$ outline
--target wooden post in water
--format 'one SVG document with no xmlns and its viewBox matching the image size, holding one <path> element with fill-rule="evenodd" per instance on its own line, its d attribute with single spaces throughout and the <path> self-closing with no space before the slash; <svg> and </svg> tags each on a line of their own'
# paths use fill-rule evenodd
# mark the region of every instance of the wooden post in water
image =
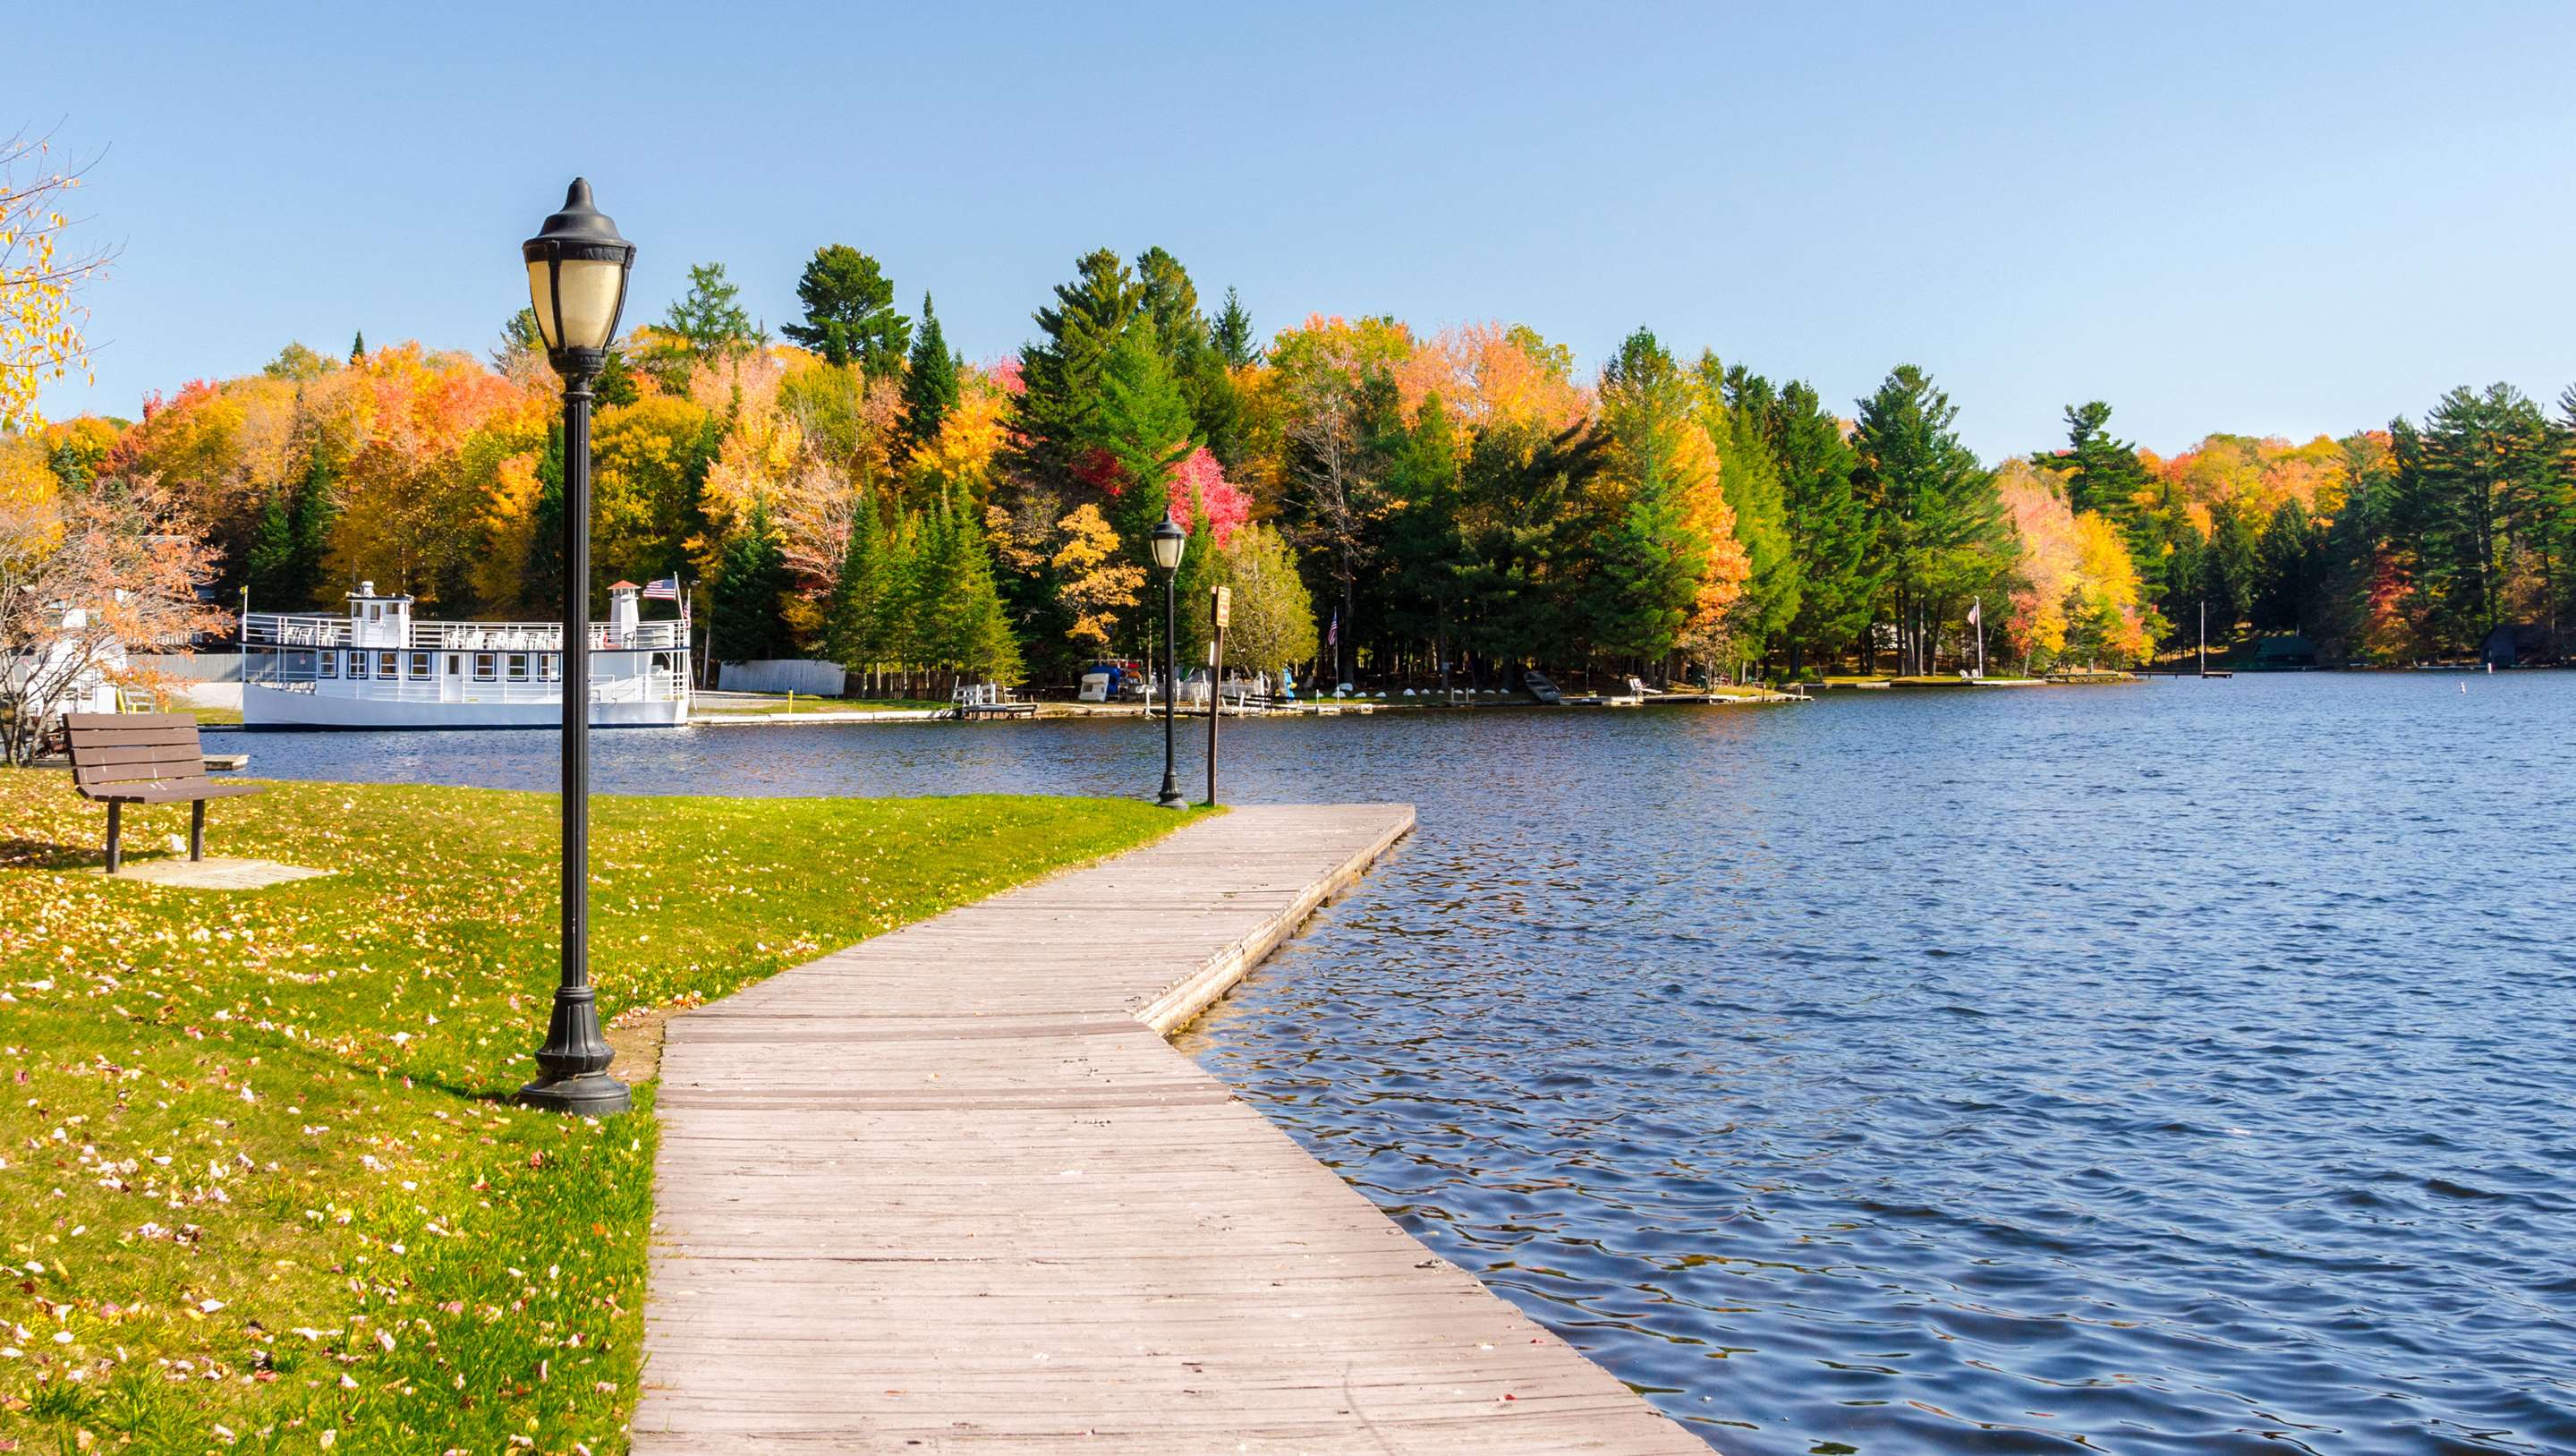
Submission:
<svg viewBox="0 0 2576 1456">
<path fill-rule="evenodd" d="M 1222 652 L 1225 635 L 1230 622 L 1230 588 L 1219 584 L 1212 591 L 1212 637 L 1210 657 L 1210 690 L 1206 771 L 1207 777 L 1207 805 L 1214 806 L 1218 803 L 1217 786 L 1219 721 L 1222 704 Z"/>
</svg>

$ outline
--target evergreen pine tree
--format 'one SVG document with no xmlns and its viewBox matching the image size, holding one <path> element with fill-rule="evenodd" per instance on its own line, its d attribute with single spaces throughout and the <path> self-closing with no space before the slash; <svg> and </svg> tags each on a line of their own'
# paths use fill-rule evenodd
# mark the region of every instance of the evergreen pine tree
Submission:
<svg viewBox="0 0 2576 1456">
<path fill-rule="evenodd" d="M 1043 337 L 1022 349 L 1022 391 L 1016 402 L 1017 427 L 1013 459 L 1037 488 L 1063 496 L 1074 492 L 1082 456 L 1098 442 L 1110 355 L 1138 312 L 1139 285 L 1117 254 L 1102 248 L 1080 258 L 1075 281 L 1055 287 L 1056 304 L 1034 314 Z"/>
<path fill-rule="evenodd" d="M 1858 461 L 1836 418 L 1810 384 L 1793 380 L 1772 400 L 1768 384 L 1755 375 L 1730 388 L 1731 407 L 1757 421 L 1780 477 L 1792 551 L 1799 563 L 1800 602 L 1787 630 L 1790 671 L 1800 671 L 1810 650 L 1829 662 L 1857 640 L 1867 625 L 1885 573 L 1878 562 L 1876 524 L 1854 489 L 1852 475 Z"/>
<path fill-rule="evenodd" d="M 859 491 L 857 507 L 824 614 L 824 645 L 829 658 L 854 672 L 865 672 L 885 659 L 882 644 L 877 637 L 877 602 L 885 586 L 883 525 L 877 507 L 875 492 L 863 488 Z"/>
<path fill-rule="evenodd" d="M 989 541 L 968 500 L 960 500 L 948 524 L 949 586 L 954 599 L 949 615 L 954 665 L 963 672 L 1007 686 L 1021 680 L 1021 656 L 994 573 Z"/>
<path fill-rule="evenodd" d="M 1146 329 L 1135 329 L 1114 345 L 1104 379 L 1095 444 L 1117 465 L 1115 497 L 1107 512 L 1124 545 L 1141 550 L 1153 525 L 1166 513 L 1173 471 L 1194 447 L 1193 422 L 1184 394 Z"/>
<path fill-rule="evenodd" d="M 920 327 L 913 338 L 902 390 L 905 411 L 903 427 L 904 453 L 908 455 L 935 440 L 945 419 L 960 399 L 959 363 L 947 346 L 929 294 L 924 294 Z"/>
<path fill-rule="evenodd" d="M 1745 551 L 1752 572 L 1730 615 L 1730 630 L 1744 644 L 1767 659 L 1772 651 L 1786 645 L 1783 639 L 1798 610 L 1801 594 L 1800 563 L 1789 528 L 1785 488 L 1763 433 L 1763 422 L 1751 412 L 1731 409 L 1726 402 L 1725 373 L 1714 353 L 1703 352 L 1697 370 L 1699 420 L 1718 458 L 1720 487 L 1734 518 L 1734 535 Z"/>
<path fill-rule="evenodd" d="M 925 659 L 916 631 L 917 586 L 923 533 L 920 515 L 907 512 L 889 522 L 883 534 L 878 567 L 879 580 L 868 630 L 880 660 L 911 670 Z"/>
<path fill-rule="evenodd" d="M 875 259 L 852 247 L 836 243 L 818 249 L 801 274 L 796 290 L 804 310 L 804 322 L 782 326 L 782 334 L 837 366 L 857 363 L 869 377 L 890 377 L 903 361 L 911 336 L 911 321 L 893 310 L 893 288 Z"/>
<path fill-rule="evenodd" d="M 1909 671 L 1930 671 L 1943 620 L 1968 609 L 1970 595 L 1997 584 L 1998 565 L 2008 566 L 2016 544 L 1992 475 L 1955 432 L 1957 410 L 1923 370 L 1900 364 L 1874 395 L 1861 401 L 1854 441 L 1858 462 L 1853 482 L 1875 515 L 1886 552 L 1893 597 L 1887 604 L 1898 626 Z"/>
<path fill-rule="evenodd" d="M 349 363 L 356 364 L 362 362 L 366 352 L 362 329 L 355 331 L 349 357 Z"/>
<path fill-rule="evenodd" d="M 1211 324 L 1211 342 L 1220 361 L 1229 368 L 1244 368 L 1258 362 L 1262 352 L 1255 336 L 1252 320 L 1240 302 L 1235 289 L 1229 286 L 1224 305 Z"/>
<path fill-rule="evenodd" d="M 244 561 L 244 582 L 256 604 L 265 604 L 268 610 L 296 610 L 310 606 L 323 581 L 323 563 L 336 507 L 332 492 L 333 474 L 319 449 L 309 452 L 305 471 L 296 482 L 271 495 L 260 511 Z"/>
<path fill-rule="evenodd" d="M 525 596 L 531 602 L 561 601 L 563 594 L 562 534 L 564 506 L 565 440 L 560 418 L 550 423 L 547 443 L 534 469 L 540 487 L 532 509 L 532 525 L 525 570 L 527 585 Z"/>
<path fill-rule="evenodd" d="M 2256 579 L 2252 599 L 2252 624 L 2258 632 L 2276 633 L 2307 632 L 2315 625 L 2321 592 L 2323 541 L 2311 517 L 2295 496 L 2279 505 L 2261 536 L 2256 553 Z"/>
<path fill-rule="evenodd" d="M 1689 518 L 1684 493 L 1689 484 L 1678 471 L 1691 433 L 1699 430 L 1694 386 L 1649 330 L 1638 329 L 1603 369 L 1601 423 L 1612 442 L 1612 462 L 1625 498 L 1619 514 L 1593 539 L 1593 584 L 1585 615 L 1596 648 L 1653 662 L 1671 653 L 1686 625 L 1710 545 Z"/>
<path fill-rule="evenodd" d="M 2233 640 L 2253 609 L 2258 567 L 2256 534 L 2247 513 L 2231 502 L 2222 501 L 2212 510 L 2213 530 L 2200 560 L 2200 600 L 2206 605 L 2212 641 Z"/>
<path fill-rule="evenodd" d="M 2475 651 L 2506 616 L 2509 580 L 2537 525 L 2546 534 L 2546 512 L 2530 509 L 2546 496 L 2545 481 L 2553 463 L 2549 424 L 2537 405 L 2511 386 L 2499 383 L 2479 392 L 2462 386 L 2447 393 L 2426 418 L 2412 457 L 2415 513 L 2421 533 L 2422 557 L 2416 580 L 2437 645 L 2451 651 Z"/>
<path fill-rule="evenodd" d="M 2065 407 L 2069 449 L 2055 454 L 2041 453 L 2031 457 L 2036 465 L 2066 472 L 2069 507 L 2076 512 L 2094 511 L 2119 529 L 2134 559 L 2147 559 L 2150 542 L 2136 497 L 2150 484 L 2150 477 L 2133 444 L 2115 439 L 2106 430 L 2112 407 L 2101 400 Z"/>
<path fill-rule="evenodd" d="M 262 505 L 244 560 L 244 585 L 255 606 L 268 610 L 290 610 L 306 604 L 300 596 L 292 595 L 286 585 L 294 570 L 294 546 L 292 520 L 293 491 L 283 490 L 272 494 Z"/>
<path fill-rule="evenodd" d="M 781 536 L 764 503 L 756 503 L 742 528 L 727 541 L 719 557 L 719 574 L 712 593 L 713 652 L 721 662 L 739 662 L 793 657 L 794 643 L 780 605 L 790 582 Z"/>
</svg>

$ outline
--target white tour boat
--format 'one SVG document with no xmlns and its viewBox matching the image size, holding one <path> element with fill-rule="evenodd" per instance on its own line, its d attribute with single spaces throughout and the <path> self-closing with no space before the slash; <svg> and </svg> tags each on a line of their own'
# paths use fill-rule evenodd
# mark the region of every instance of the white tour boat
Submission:
<svg viewBox="0 0 2576 1456">
<path fill-rule="evenodd" d="M 349 595 L 347 615 L 246 613 L 243 620 L 243 714 L 245 727 L 402 729 L 559 727 L 562 719 L 562 624 L 413 621 L 409 594 L 378 595 L 367 581 Z M 690 713 L 689 627 L 685 606 L 676 620 L 641 621 L 639 587 L 621 581 L 611 588 L 608 620 L 591 626 L 588 641 L 590 721 L 594 726 L 684 726 Z"/>
</svg>

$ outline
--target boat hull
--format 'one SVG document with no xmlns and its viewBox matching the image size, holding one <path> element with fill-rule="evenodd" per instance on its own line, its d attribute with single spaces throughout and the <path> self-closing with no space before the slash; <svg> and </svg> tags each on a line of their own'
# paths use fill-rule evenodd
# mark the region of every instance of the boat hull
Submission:
<svg viewBox="0 0 2576 1456">
<path fill-rule="evenodd" d="M 562 710 L 559 701 L 457 702 L 400 701 L 293 691 L 245 683 L 242 695 L 243 726 L 250 729 L 446 730 L 451 729 L 548 729 L 562 726 Z M 681 727 L 689 721 L 686 698 L 656 701 L 603 701 L 591 703 L 590 720 L 593 727 Z"/>
</svg>

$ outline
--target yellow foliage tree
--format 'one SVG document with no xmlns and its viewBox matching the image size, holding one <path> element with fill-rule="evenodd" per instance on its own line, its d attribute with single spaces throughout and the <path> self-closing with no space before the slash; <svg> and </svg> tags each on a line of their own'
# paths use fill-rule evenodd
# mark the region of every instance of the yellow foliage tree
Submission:
<svg viewBox="0 0 2576 1456">
<path fill-rule="evenodd" d="M 87 379 L 89 349 L 82 333 L 88 314 L 79 302 L 79 290 L 105 267 L 106 253 L 71 254 L 62 247 L 70 222 L 63 210 L 65 196 L 80 185 L 80 176 L 48 167 L 49 139 L 22 133 L 0 144 L 0 432 L 29 431 L 44 424 L 38 401 L 45 384 L 67 377 L 76 366 Z"/>
<path fill-rule="evenodd" d="M 606 579 L 649 580 L 677 566 L 670 553 L 687 535 L 693 498 L 693 473 L 709 422 L 708 413 L 691 399 L 648 394 L 627 405 L 601 410 L 593 430 L 593 520 L 595 565 Z"/>
<path fill-rule="evenodd" d="M 1085 503 L 1056 523 L 1067 539 L 1049 562 L 1060 576 L 1059 594 L 1074 619 L 1066 634 L 1074 643 L 1096 653 L 1108 649 L 1121 611 L 1136 604 L 1146 576 L 1142 566 L 1119 559 L 1119 538 L 1095 505 Z"/>
<path fill-rule="evenodd" d="M 478 598 L 489 608 L 512 615 L 529 614 L 542 606 L 526 598 L 526 565 L 532 554 L 537 523 L 536 508 L 544 487 L 537 474 L 538 452 L 524 451 L 502 459 L 478 522 L 486 547 L 472 565 L 472 582 Z"/>
</svg>

